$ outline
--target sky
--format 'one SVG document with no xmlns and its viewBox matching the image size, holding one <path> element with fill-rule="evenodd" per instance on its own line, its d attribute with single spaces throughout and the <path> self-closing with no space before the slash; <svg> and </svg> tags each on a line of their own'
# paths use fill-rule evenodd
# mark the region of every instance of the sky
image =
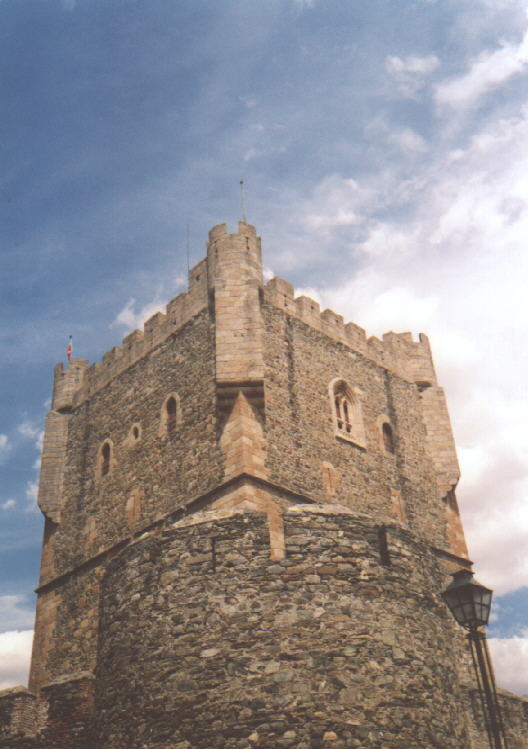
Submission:
<svg viewBox="0 0 528 749">
<path fill-rule="evenodd" d="M 528 693 L 528 495 L 527 293 L 528 275 L 528 21 L 526 1 L 509 0 L 155 0 L 0 0 L 0 97 L 1 104 L 0 173 L 0 374 L 3 393 L 0 415 L 0 688 L 26 682 L 42 526 L 35 502 L 43 421 L 49 403 L 53 365 L 64 357 L 68 336 L 73 334 L 75 355 L 94 361 L 186 287 L 188 226 L 190 264 L 202 259 L 208 228 L 226 220 L 232 232 L 241 216 L 239 180 L 245 180 L 247 216 L 262 237 L 266 269 L 377 336 L 390 330 L 429 334 L 440 384 L 445 386 L 463 475 L 457 493 L 477 578 L 495 590 L 490 639 L 499 685 L 521 694 Z"/>
</svg>

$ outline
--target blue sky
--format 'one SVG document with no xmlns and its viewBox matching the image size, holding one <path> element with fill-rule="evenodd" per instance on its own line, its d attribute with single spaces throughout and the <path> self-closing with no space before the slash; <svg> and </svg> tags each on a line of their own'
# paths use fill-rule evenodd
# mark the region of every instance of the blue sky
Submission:
<svg viewBox="0 0 528 749">
<path fill-rule="evenodd" d="M 1 218 L 0 370 L 4 395 L 0 417 L 0 617 L 0 687 L 24 679 L 42 523 L 34 506 L 40 434 L 50 392 L 53 365 L 63 357 L 68 335 L 73 334 L 76 355 L 96 361 L 143 319 L 185 288 L 187 224 L 190 229 L 191 263 L 201 259 L 207 231 L 215 223 L 240 219 L 239 179 L 246 180 L 248 218 L 262 234 L 266 267 L 376 335 L 391 329 L 430 333 L 440 381 L 446 387 L 463 473 L 459 497 L 471 552 L 480 579 L 496 589 L 497 610 L 491 631 L 499 681 L 512 689 L 528 693 L 528 405 L 526 381 L 528 320 L 525 300 L 528 281 L 528 22 L 525 3 L 515 0 L 371 0 L 367 4 L 345 0 L 148 0 L 0 0 Z"/>
</svg>

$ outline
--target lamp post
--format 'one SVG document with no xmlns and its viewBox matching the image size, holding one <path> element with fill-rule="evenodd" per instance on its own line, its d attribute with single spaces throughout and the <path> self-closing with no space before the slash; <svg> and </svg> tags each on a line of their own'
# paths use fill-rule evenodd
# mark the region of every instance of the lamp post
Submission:
<svg viewBox="0 0 528 749">
<path fill-rule="evenodd" d="M 467 630 L 475 673 L 482 704 L 484 719 L 491 749 L 508 749 L 499 703 L 497 697 L 494 675 L 485 634 L 483 627 L 487 625 L 491 606 L 492 590 L 478 583 L 469 570 L 463 569 L 453 574 L 453 580 L 444 592 L 443 597 L 457 622 Z"/>
</svg>

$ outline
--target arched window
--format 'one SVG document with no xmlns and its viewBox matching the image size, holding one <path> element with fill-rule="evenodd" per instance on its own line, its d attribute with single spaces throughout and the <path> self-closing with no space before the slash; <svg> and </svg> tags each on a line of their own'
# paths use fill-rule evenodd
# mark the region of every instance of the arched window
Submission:
<svg viewBox="0 0 528 749">
<path fill-rule="evenodd" d="M 176 434 L 177 429 L 181 422 L 181 410 L 179 397 L 176 392 L 168 395 L 163 404 L 161 411 L 160 436 L 165 436 L 172 437 Z"/>
<path fill-rule="evenodd" d="M 177 419 L 177 405 L 176 401 L 174 397 L 170 397 L 166 403 L 167 427 L 167 434 L 172 435 L 176 429 Z"/>
<path fill-rule="evenodd" d="M 142 428 L 140 422 L 134 422 L 129 431 L 126 442 L 128 447 L 133 447 L 138 444 L 142 437 Z"/>
<path fill-rule="evenodd" d="M 333 411 L 335 435 L 364 447 L 365 445 L 365 434 L 359 397 L 359 391 L 352 389 L 343 379 L 335 379 L 330 385 L 330 395 Z"/>
<path fill-rule="evenodd" d="M 385 451 L 389 453 L 394 454 L 394 444 L 392 428 L 388 422 L 384 422 L 382 426 L 382 432 L 383 444 Z"/>
<path fill-rule="evenodd" d="M 99 477 L 104 477 L 110 473 L 114 464 L 113 445 L 111 439 L 106 439 L 102 444 L 99 449 L 97 461 L 96 475 Z"/>
</svg>

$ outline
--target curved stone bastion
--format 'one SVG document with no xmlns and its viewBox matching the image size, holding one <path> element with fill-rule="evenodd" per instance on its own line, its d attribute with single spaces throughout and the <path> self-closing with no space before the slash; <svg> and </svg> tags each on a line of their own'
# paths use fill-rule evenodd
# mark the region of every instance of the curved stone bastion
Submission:
<svg viewBox="0 0 528 749">
<path fill-rule="evenodd" d="M 96 679 L 96 745 L 107 749 L 264 748 L 361 747 L 458 749 L 468 745 L 460 683 L 465 663 L 448 611 L 440 596 L 447 576 L 433 552 L 400 526 L 376 527 L 368 518 L 336 505 L 293 505 L 284 512 L 286 556 L 281 562 L 270 560 L 267 515 L 245 510 L 203 512 L 180 521 L 158 533 L 145 534 L 110 562 L 102 587 L 100 638 Z"/>
</svg>

